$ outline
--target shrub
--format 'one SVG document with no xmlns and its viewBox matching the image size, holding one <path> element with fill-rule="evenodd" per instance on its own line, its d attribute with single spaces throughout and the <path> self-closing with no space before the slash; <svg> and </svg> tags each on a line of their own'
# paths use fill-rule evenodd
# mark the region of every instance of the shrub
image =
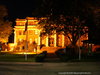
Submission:
<svg viewBox="0 0 100 75">
<path fill-rule="evenodd" d="M 47 51 L 43 51 L 43 52 L 37 55 L 36 54 L 35 61 L 38 62 L 43 62 L 46 57 L 47 53 Z"/>
<path fill-rule="evenodd" d="M 78 58 L 78 56 L 77 52 L 75 52 L 77 48 L 70 47 L 66 47 L 66 49 L 60 49 L 55 52 L 55 53 L 61 60 L 62 61 L 68 61 L 69 60 Z"/>
<path fill-rule="evenodd" d="M 64 51 L 64 49 L 60 49 L 56 51 L 55 54 L 59 57 L 61 61 L 68 61 L 68 57 Z"/>
</svg>

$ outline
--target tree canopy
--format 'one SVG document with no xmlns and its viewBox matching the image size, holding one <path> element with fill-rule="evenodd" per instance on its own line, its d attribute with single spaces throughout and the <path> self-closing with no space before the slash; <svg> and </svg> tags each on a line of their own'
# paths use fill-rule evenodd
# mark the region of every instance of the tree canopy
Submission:
<svg viewBox="0 0 100 75">
<path fill-rule="evenodd" d="M 70 19 L 74 19 L 75 17 L 80 19 L 78 20 L 82 22 L 82 25 L 84 20 L 84 25 L 88 26 L 89 32 L 89 39 L 91 40 L 96 39 L 100 37 L 100 35 L 96 33 L 100 31 L 99 20 L 99 16 L 100 16 L 99 14 L 100 10 L 99 6 L 100 2 L 99 0 L 41 0 L 40 6 L 37 6 L 37 8 L 35 11 L 34 9 L 33 16 L 44 17 L 50 17 L 50 20 L 49 18 L 48 20 L 49 22 L 47 23 L 51 23 L 51 20 L 50 22 L 51 17 L 49 16 L 52 15 L 53 21 L 52 19 L 52 23 L 57 22 L 55 23 L 59 22 L 57 23 L 62 22 L 58 20 L 58 17 L 61 15 L 65 16 L 69 17 L 67 16 L 74 17 Z M 53 28 L 49 26 L 51 24 L 47 24 L 48 25 L 44 27 L 46 28 L 46 32 L 50 33 L 50 31 L 47 30 L 47 27 L 48 27 L 49 30 L 51 29 L 52 30 Z M 67 23 L 69 23 L 68 21 L 67 19 Z M 96 36 L 93 36 L 94 35 Z"/>
<path fill-rule="evenodd" d="M 13 29 L 11 25 L 12 25 L 12 22 L 11 22 L 7 20 L 5 20 L 5 18 L 7 15 L 8 14 L 7 11 L 6 7 L 2 5 L 0 5 L 0 42 L 4 43 L 8 42 L 8 39 L 12 31 L 12 29 Z"/>
<path fill-rule="evenodd" d="M 46 19 L 41 20 L 40 22 L 40 26 L 43 28 L 43 32 L 41 33 L 42 35 L 51 34 L 55 34 L 55 30 L 58 34 L 63 34 L 67 36 L 69 39 L 71 43 L 71 44 L 75 46 L 79 38 L 83 35 L 87 33 L 88 33 L 88 28 L 85 24 L 85 20 L 80 20 L 80 18 L 79 17 L 69 16 L 60 15 L 58 18 L 58 16 L 54 18 L 54 15 L 53 17 L 51 16 Z"/>
<path fill-rule="evenodd" d="M 0 21 L 1 19 L 4 20 L 2 19 L 8 15 L 6 7 L 4 5 L 0 5 Z"/>
</svg>

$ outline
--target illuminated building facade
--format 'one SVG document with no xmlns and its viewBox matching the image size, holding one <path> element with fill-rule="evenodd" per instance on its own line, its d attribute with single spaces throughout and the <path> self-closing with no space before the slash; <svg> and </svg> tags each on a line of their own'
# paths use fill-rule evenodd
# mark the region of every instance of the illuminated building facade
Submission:
<svg viewBox="0 0 100 75">
<path fill-rule="evenodd" d="M 25 40 L 26 42 L 25 26 L 26 22 L 28 22 L 27 25 L 28 23 L 27 30 L 27 34 L 28 38 L 27 36 L 28 46 L 28 51 L 38 50 L 42 51 L 40 50 L 49 50 L 47 51 L 51 50 L 55 51 L 56 50 L 59 48 L 63 48 L 69 45 L 70 43 L 70 41 L 67 36 L 65 36 L 62 34 L 58 34 L 56 33 L 52 35 L 44 36 L 40 37 L 40 33 L 42 32 L 42 28 L 37 27 L 39 26 L 38 22 L 40 21 L 33 17 L 28 17 L 25 19 L 16 19 L 16 26 L 14 28 L 14 45 L 15 43 L 17 47 L 13 50 L 17 50 L 20 51 L 25 50 L 25 43 L 26 45 Z M 86 40 L 88 39 L 88 35 L 86 35 L 88 34 L 84 35 L 80 38 L 81 42 L 82 40 Z M 82 42 L 79 44 L 82 45 Z M 43 48 L 40 47 L 43 45 Z M 36 48 L 35 46 L 36 44 Z"/>
</svg>

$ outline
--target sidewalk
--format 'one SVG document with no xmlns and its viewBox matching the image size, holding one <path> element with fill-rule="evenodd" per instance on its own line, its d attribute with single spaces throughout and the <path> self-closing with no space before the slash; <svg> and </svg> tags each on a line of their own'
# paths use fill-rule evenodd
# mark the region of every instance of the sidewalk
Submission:
<svg viewBox="0 0 100 75">
<path fill-rule="evenodd" d="M 86 75 L 100 75 L 100 64 L 99 64 L 100 62 L 76 62 L 72 63 L 74 62 L 62 63 L 44 63 L 46 62 L 42 63 L 28 62 L 0 62 L 0 75 L 73 75 L 75 74 L 67 74 L 70 73 L 75 73 L 73 72 L 78 73 L 82 73 L 80 72 L 86 73 L 84 72 L 90 73 Z M 80 75 L 81 74 L 77 74 L 75 75 Z M 85 75 L 87 74 L 82 74 Z"/>
</svg>

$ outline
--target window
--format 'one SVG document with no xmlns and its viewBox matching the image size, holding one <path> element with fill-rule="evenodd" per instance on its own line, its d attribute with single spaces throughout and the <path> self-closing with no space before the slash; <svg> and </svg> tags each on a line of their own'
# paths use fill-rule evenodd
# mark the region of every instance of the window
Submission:
<svg viewBox="0 0 100 75">
<path fill-rule="evenodd" d="M 34 34 L 33 33 L 33 30 L 29 30 L 28 33 L 30 35 Z"/>
<path fill-rule="evenodd" d="M 33 42 L 31 38 L 30 39 L 30 43 L 32 43 Z"/>
<path fill-rule="evenodd" d="M 19 35 L 22 35 L 22 31 L 19 31 Z"/>
<path fill-rule="evenodd" d="M 28 25 L 34 25 L 34 22 L 29 22 Z"/>
<path fill-rule="evenodd" d="M 38 41 L 38 39 L 36 37 L 35 40 L 36 44 Z"/>
<path fill-rule="evenodd" d="M 35 34 L 38 34 L 38 32 L 39 31 L 35 30 Z"/>
<path fill-rule="evenodd" d="M 23 31 L 23 35 L 25 35 L 25 31 Z"/>
<path fill-rule="evenodd" d="M 23 51 L 25 48 L 23 45 L 22 47 Z"/>
</svg>

